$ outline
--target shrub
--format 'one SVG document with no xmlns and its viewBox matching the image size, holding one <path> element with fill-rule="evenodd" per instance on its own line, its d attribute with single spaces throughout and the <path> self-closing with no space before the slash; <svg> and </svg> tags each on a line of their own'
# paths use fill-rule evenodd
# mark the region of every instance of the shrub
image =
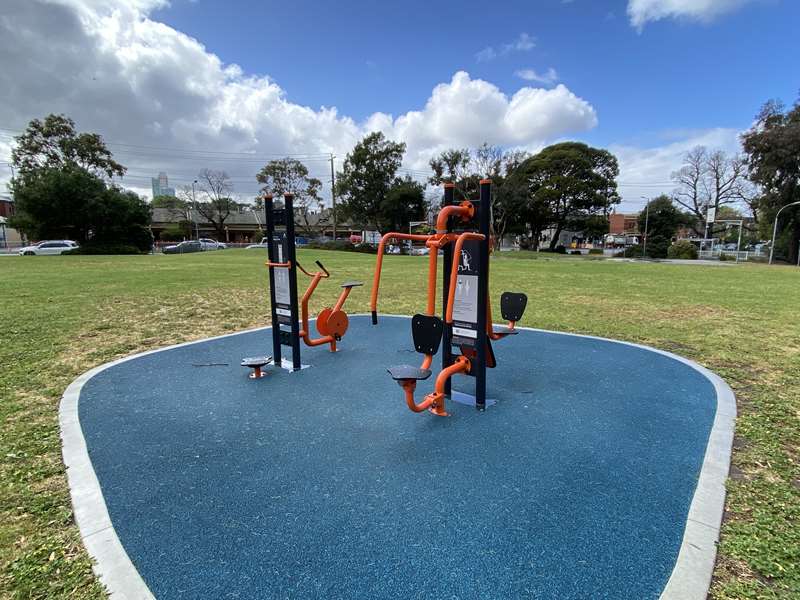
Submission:
<svg viewBox="0 0 800 600">
<path fill-rule="evenodd" d="M 726 254 L 721 252 L 719 256 L 719 260 L 722 261 L 735 261 L 735 257 Z"/>
<path fill-rule="evenodd" d="M 620 252 L 615 255 L 616 257 L 635 258 L 642 258 L 643 254 L 643 250 L 642 246 L 637 244 L 626 248 Z"/>
<path fill-rule="evenodd" d="M 593 248 L 588 251 L 589 255 L 603 255 L 604 253 L 603 249 L 597 248 Z"/>
<path fill-rule="evenodd" d="M 647 243 L 647 250 L 646 255 L 649 257 L 658 259 L 663 258 L 667 258 L 668 253 L 668 249 L 670 245 L 670 240 L 664 236 L 658 235 L 653 235 L 648 238 Z"/>
<path fill-rule="evenodd" d="M 260 230 L 258 230 L 253 234 L 252 239 L 252 243 L 253 243 L 257 244 L 261 242 L 265 236 L 264 232 Z"/>
<path fill-rule="evenodd" d="M 178 225 L 172 225 L 167 227 L 159 233 L 159 239 L 162 241 L 180 241 L 187 237 L 187 233 L 185 228 Z"/>
<path fill-rule="evenodd" d="M 582 254 L 583 253 L 579 250 L 570 250 L 569 253 L 571 255 L 576 255 L 581 256 Z"/>
<path fill-rule="evenodd" d="M 141 254 L 142 252 L 135 246 L 127 244 L 115 244 L 98 243 L 94 244 L 87 244 L 75 249 L 64 252 L 63 254 L 76 255 L 128 255 Z"/>
<path fill-rule="evenodd" d="M 555 252 L 559 254 L 566 254 L 567 251 L 565 246 L 561 245 L 559 245 L 555 247 Z"/>
<path fill-rule="evenodd" d="M 687 259 L 694 260 L 698 258 L 698 251 L 694 244 L 693 244 L 687 240 L 679 240 L 670 246 L 667 253 L 668 258 L 677 259 Z"/>
</svg>

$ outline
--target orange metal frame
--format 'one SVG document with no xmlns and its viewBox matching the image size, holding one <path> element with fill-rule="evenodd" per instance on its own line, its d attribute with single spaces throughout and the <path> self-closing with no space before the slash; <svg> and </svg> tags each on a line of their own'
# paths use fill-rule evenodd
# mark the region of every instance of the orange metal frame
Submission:
<svg viewBox="0 0 800 600">
<path fill-rule="evenodd" d="M 342 309 L 351 291 L 351 287 L 344 287 L 336 303 L 333 308 L 325 307 L 317 318 L 317 328 L 322 337 L 312 338 L 310 334 L 308 305 L 311 297 L 322 279 L 330 278 L 330 274 L 323 270 L 310 273 L 303 268 L 297 261 L 294 265 L 304 274 L 312 279 L 301 300 L 301 327 L 299 335 L 307 346 L 313 347 L 330 343 L 330 352 L 337 352 L 336 344 L 344 336 L 349 324 L 347 316 Z M 284 267 L 291 268 L 291 262 L 281 263 L 266 262 L 267 267 Z"/>
<path fill-rule="evenodd" d="M 424 241 L 429 250 L 427 303 L 425 314 L 431 316 L 435 314 L 438 260 L 438 250 L 450 243 L 455 243 L 453 255 L 458 258 L 464 242 L 468 240 L 485 240 L 485 235 L 473 232 L 455 233 L 447 233 L 447 224 L 450 217 L 458 217 L 464 222 L 471 220 L 475 213 L 475 207 L 471 202 L 465 201 L 457 205 L 444 206 L 438 214 L 436 224 L 436 232 L 429 235 L 392 232 L 384 235 L 379 244 L 376 265 L 371 293 L 371 310 L 374 316 L 377 312 L 378 293 L 385 245 L 390 240 Z M 471 366 L 469 358 L 463 355 L 457 357 L 454 363 L 441 371 L 436 379 L 435 390 L 418 403 L 414 399 L 416 380 L 401 380 L 400 384 L 404 391 L 408 408 L 414 412 L 422 412 L 426 410 L 438 416 L 448 416 L 445 407 L 445 385 L 448 379 L 458 373 L 469 373 Z M 445 308 L 446 322 L 452 324 L 452 318 L 458 270 L 458 260 L 453 260 L 450 282 Z M 487 335 L 494 340 L 505 337 L 506 333 L 498 334 L 493 332 L 491 316 L 491 302 L 487 300 Z M 430 369 L 434 355 L 426 354 L 421 365 L 421 369 Z M 513 330 L 515 323 L 509 322 L 509 330 Z"/>
</svg>

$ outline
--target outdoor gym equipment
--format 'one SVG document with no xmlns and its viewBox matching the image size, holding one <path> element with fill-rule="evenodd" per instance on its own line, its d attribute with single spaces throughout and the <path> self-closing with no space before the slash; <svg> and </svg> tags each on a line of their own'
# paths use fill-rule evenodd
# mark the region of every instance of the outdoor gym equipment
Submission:
<svg viewBox="0 0 800 600">
<path fill-rule="evenodd" d="M 456 203 L 454 198 L 455 186 L 450 183 L 444 185 L 444 205 L 437 217 L 435 233 L 428 235 L 393 232 L 385 234 L 380 241 L 371 295 L 372 324 L 377 324 L 377 300 L 385 244 L 391 240 L 423 241 L 429 250 L 427 306 L 425 313 L 413 315 L 411 322 L 414 348 L 425 356 L 419 368 L 409 365 L 392 366 L 387 370 L 403 389 L 408 407 L 415 412 L 427 410 L 436 415 L 446 416 L 445 399 L 451 392 L 451 377 L 460 373 L 475 378 L 475 405 L 480 411 L 486 408 L 486 369 L 496 367 L 496 361 L 490 342 L 518 333 L 514 328 L 523 315 L 527 302 L 526 294 L 506 292 L 501 295 L 501 310 L 503 318 L 509 322 L 508 327 L 495 330 L 492 323 L 491 304 L 488 296 L 490 235 L 489 224 L 491 180 L 481 180 L 478 204 L 466 200 Z M 416 382 L 430 378 L 433 358 L 442 344 L 442 369 L 436 380 L 435 390 L 418 403 L 414 399 Z M 443 253 L 443 319 L 435 315 L 438 258 L 440 249 Z"/>
<path fill-rule="evenodd" d="M 329 344 L 331 352 L 336 352 L 338 343 L 348 330 L 349 320 L 342 307 L 353 287 L 360 286 L 361 282 L 349 281 L 342 284 L 343 289 L 334 307 L 325 307 L 317 317 L 316 327 L 321 337 L 312 339 L 309 326 L 308 303 L 320 281 L 331 276 L 320 261 L 315 261 L 320 270 L 311 273 L 302 267 L 296 259 L 293 199 L 293 194 L 285 193 L 283 208 L 275 208 L 271 193 L 264 196 L 267 247 L 269 275 L 273 347 L 273 357 L 256 357 L 257 359 L 270 358 L 273 363 L 292 371 L 301 369 L 300 339 L 308 346 Z M 301 310 L 298 312 L 297 269 L 312 279 L 300 302 Z M 282 346 L 289 346 L 291 350 L 291 361 L 282 361 Z M 246 364 L 244 359 L 241 365 L 256 368 L 255 364 Z"/>
</svg>

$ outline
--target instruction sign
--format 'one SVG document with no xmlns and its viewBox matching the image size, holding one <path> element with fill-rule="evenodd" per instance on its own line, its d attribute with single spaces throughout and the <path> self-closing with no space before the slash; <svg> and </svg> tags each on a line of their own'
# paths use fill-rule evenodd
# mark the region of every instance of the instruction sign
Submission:
<svg viewBox="0 0 800 600">
<path fill-rule="evenodd" d="M 478 336 L 478 313 L 479 301 L 478 290 L 480 241 L 470 240 L 463 245 L 460 256 L 454 256 L 453 260 L 458 260 L 458 273 L 455 283 L 456 287 L 455 292 L 453 310 L 452 343 L 456 345 L 465 345 L 474 346 Z"/>
<path fill-rule="evenodd" d="M 275 300 L 276 306 L 276 312 L 278 316 L 278 323 L 291 324 L 291 300 L 290 289 L 289 268 L 285 267 L 273 267 Z M 281 233 L 275 235 L 273 239 L 274 251 L 278 263 L 285 263 L 287 255 L 285 245 L 285 234 Z"/>
</svg>

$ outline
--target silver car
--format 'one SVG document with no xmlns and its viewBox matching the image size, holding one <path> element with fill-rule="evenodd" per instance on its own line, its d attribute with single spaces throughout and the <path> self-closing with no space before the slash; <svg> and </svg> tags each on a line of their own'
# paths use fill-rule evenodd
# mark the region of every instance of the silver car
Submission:
<svg viewBox="0 0 800 600">
<path fill-rule="evenodd" d="M 19 255 L 59 255 L 66 251 L 78 248 L 79 246 L 75 241 L 69 240 L 46 240 L 34 245 L 24 247 L 19 250 Z"/>
</svg>

